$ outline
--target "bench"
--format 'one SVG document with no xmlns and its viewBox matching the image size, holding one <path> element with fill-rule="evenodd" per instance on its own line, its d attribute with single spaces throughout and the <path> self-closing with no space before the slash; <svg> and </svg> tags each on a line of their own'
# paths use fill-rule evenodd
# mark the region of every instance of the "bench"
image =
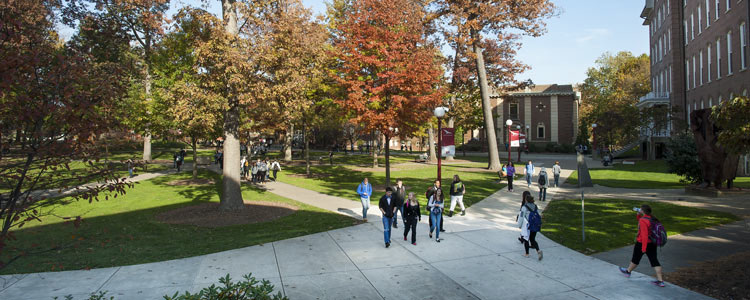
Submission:
<svg viewBox="0 0 750 300">
<path fill-rule="evenodd" d="M 427 162 L 429 159 L 429 155 L 426 153 L 422 153 L 424 154 L 421 154 L 417 157 L 415 157 L 415 162 Z"/>
<path fill-rule="evenodd" d="M 211 163 L 213 158 L 212 157 L 202 156 L 198 156 L 196 161 L 196 165 L 210 165 Z"/>
</svg>

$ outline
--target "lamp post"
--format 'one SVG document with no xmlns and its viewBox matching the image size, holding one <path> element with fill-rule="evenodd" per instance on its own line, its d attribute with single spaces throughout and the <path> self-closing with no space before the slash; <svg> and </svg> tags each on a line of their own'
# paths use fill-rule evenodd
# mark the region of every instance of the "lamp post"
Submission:
<svg viewBox="0 0 750 300">
<path fill-rule="evenodd" d="M 520 137 L 522 127 L 521 125 L 517 125 L 516 128 L 518 129 L 519 137 L 519 145 L 517 153 L 517 161 L 521 162 L 521 153 L 522 149 L 521 140 L 521 135 Z"/>
<path fill-rule="evenodd" d="M 438 161 L 437 176 L 437 180 L 441 180 L 441 168 L 442 146 L 442 119 L 445 115 L 448 110 L 448 108 L 440 106 L 442 107 L 437 107 L 434 111 L 434 115 L 438 121 L 438 146 L 437 157 Z"/>
<path fill-rule="evenodd" d="M 593 140 L 592 151 L 592 156 L 596 157 L 598 154 L 596 138 L 596 131 L 597 125 L 598 124 L 594 123 L 592 125 L 592 136 Z"/>
<path fill-rule="evenodd" d="M 511 128 L 513 121 L 510 119 L 506 120 L 506 122 L 508 130 L 508 149 L 507 147 L 508 155 L 508 162 L 510 165 L 511 159 Z"/>
</svg>

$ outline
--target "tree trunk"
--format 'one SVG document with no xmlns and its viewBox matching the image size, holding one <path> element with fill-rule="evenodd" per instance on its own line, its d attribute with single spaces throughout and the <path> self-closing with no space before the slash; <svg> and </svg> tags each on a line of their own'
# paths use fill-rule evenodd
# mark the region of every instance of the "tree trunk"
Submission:
<svg viewBox="0 0 750 300">
<path fill-rule="evenodd" d="M 428 129 L 428 142 L 427 140 L 429 151 L 429 158 L 431 163 L 436 163 L 437 161 L 436 151 L 434 142 L 434 132 L 432 123 L 430 123 L 430 125 Z"/>
<path fill-rule="evenodd" d="M 378 166 L 378 155 L 377 150 L 375 145 L 373 145 L 372 148 L 373 166 L 373 168 L 377 168 Z"/>
<path fill-rule="evenodd" d="M 152 78 L 150 72 L 149 62 L 150 58 L 148 56 L 150 52 L 148 48 L 146 52 L 147 52 L 145 68 L 145 76 L 144 83 L 146 95 L 146 99 L 147 103 L 152 101 L 152 97 L 151 89 L 152 85 Z M 152 159 L 152 151 L 151 142 L 152 136 L 147 124 L 145 132 L 143 143 L 144 143 L 143 150 L 143 160 L 146 162 L 150 162 Z M 150 110 L 146 112 L 148 113 L 150 118 Z M 147 43 L 146 48 L 149 46 Z"/>
<path fill-rule="evenodd" d="M 501 167 L 498 150 L 494 122 L 491 104 L 490 105 L 489 91 L 485 66 L 483 55 L 483 50 L 479 45 L 480 35 L 475 31 L 473 29 L 471 33 L 473 41 L 473 50 L 475 54 L 481 95 L 484 120 L 488 146 L 489 158 L 488 170 L 498 171 Z"/>
<path fill-rule="evenodd" d="M 244 205 L 241 192 L 240 173 L 240 145 L 238 136 L 239 122 L 239 105 L 238 101 L 234 95 L 230 94 L 229 109 L 225 112 L 223 153 L 223 169 L 222 192 L 220 202 L 220 209 L 225 211 L 232 210 L 240 210 L 244 208 Z M 236 12 L 233 6 L 236 0 L 222 0 L 223 18 L 225 22 L 225 30 L 230 34 L 236 37 L 238 33 L 237 20 Z"/>
<path fill-rule="evenodd" d="M 195 137 L 191 137 L 191 144 L 193 155 L 193 167 L 192 178 L 193 180 L 197 179 L 198 170 L 197 151 L 197 140 Z"/>
<path fill-rule="evenodd" d="M 284 145 L 284 161 L 289 162 L 293 161 L 292 160 L 293 142 L 294 128 L 294 124 L 289 124 L 289 126 L 287 132 L 285 136 Z"/>
<path fill-rule="evenodd" d="M 385 145 L 386 143 L 385 152 L 385 177 L 386 175 L 385 181 L 386 187 L 390 186 L 390 164 L 389 160 L 390 156 L 390 141 L 391 137 L 387 135 L 385 135 Z"/>
<path fill-rule="evenodd" d="M 454 118 L 452 117 L 448 119 L 448 128 L 454 128 Z M 446 156 L 446 161 L 454 161 L 454 157 L 452 156 Z M 454 146 L 455 144 L 455 130 L 454 132 Z"/>
<path fill-rule="evenodd" d="M 309 146 L 309 140 L 307 136 L 307 128 L 306 124 L 303 124 L 303 132 L 304 150 L 304 154 L 306 166 L 306 175 L 308 176 L 312 175 L 310 173 L 310 167 Z"/>
</svg>

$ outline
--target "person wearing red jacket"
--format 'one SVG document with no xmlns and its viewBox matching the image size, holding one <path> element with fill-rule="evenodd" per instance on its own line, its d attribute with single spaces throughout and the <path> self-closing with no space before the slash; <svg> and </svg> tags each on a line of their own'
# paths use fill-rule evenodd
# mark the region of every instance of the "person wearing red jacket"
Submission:
<svg viewBox="0 0 750 300">
<path fill-rule="evenodd" d="M 649 239 L 650 230 L 652 220 L 657 221 L 659 220 L 652 216 L 652 208 L 648 205 L 644 204 L 637 210 L 638 231 L 631 261 L 628 268 L 619 267 L 620 272 L 625 276 L 629 278 L 632 272 L 638 265 L 644 253 L 648 258 L 651 265 L 655 271 L 657 280 L 651 283 L 661 287 L 665 287 L 662 274 L 662 268 L 657 257 L 657 244 Z"/>
</svg>

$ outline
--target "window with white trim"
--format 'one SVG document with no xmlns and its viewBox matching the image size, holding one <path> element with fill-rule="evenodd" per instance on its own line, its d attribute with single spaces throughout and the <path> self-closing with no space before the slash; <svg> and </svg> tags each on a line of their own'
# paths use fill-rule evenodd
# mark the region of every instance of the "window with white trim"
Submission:
<svg viewBox="0 0 750 300">
<path fill-rule="evenodd" d="M 668 84 L 669 82 L 668 88 L 668 90 L 671 94 L 672 90 L 672 77 L 673 79 L 672 70 L 672 65 L 670 65 L 669 68 L 669 75 Z"/>
<path fill-rule="evenodd" d="M 720 38 L 717 38 L 716 45 L 716 50 L 717 62 L 716 67 L 717 71 L 716 76 L 717 80 L 721 78 L 721 47 Z"/>
<path fill-rule="evenodd" d="M 748 92 L 747 89 L 744 89 L 742 93 L 743 96 L 746 97 L 748 96 Z"/>
<path fill-rule="evenodd" d="M 730 75 L 733 73 L 732 62 L 732 41 L 731 32 L 730 30 L 727 34 L 727 74 Z"/>
<path fill-rule="evenodd" d="M 699 4 L 697 8 L 698 24 L 698 34 L 701 34 L 702 32 L 702 12 L 700 4 Z"/>
<path fill-rule="evenodd" d="M 726 11 L 729 11 L 731 8 L 731 1 L 733 0 L 726 0 Z"/>
<path fill-rule="evenodd" d="M 741 69 L 746 69 L 747 67 L 747 39 L 746 34 L 747 32 L 746 27 L 746 23 L 742 22 L 744 23 L 741 23 L 739 28 L 740 36 L 740 53 Z"/>
<path fill-rule="evenodd" d="M 711 67 L 711 63 L 712 59 L 711 54 L 711 45 L 710 42 L 707 46 L 707 82 L 711 82 L 711 71 L 712 73 Z"/>
<path fill-rule="evenodd" d="M 692 60 L 692 75 L 693 87 L 694 89 L 697 85 L 695 84 L 697 83 L 696 78 L 696 57 L 697 56 L 693 55 Z"/>
<path fill-rule="evenodd" d="M 690 76 L 689 59 L 686 59 L 685 62 L 685 71 L 686 75 L 685 82 L 685 87 L 686 89 L 690 89 Z"/>
<path fill-rule="evenodd" d="M 699 71 L 700 71 L 699 80 L 701 87 L 703 84 L 703 71 L 704 73 L 703 66 L 703 50 L 700 50 L 699 55 Z"/>
<path fill-rule="evenodd" d="M 704 109 L 705 107 L 704 106 L 704 102 L 702 99 L 700 102 L 700 109 Z"/>
<path fill-rule="evenodd" d="M 687 45 L 688 43 L 688 25 L 687 20 L 684 20 L 684 44 Z"/>
<path fill-rule="evenodd" d="M 690 26 L 691 36 L 691 40 L 694 40 L 695 36 L 695 22 L 694 14 L 691 14 L 691 18 L 690 19 L 691 21 Z"/>
<path fill-rule="evenodd" d="M 711 98 L 709 98 L 708 106 L 709 108 L 713 107 L 713 99 Z"/>
<path fill-rule="evenodd" d="M 544 123 L 539 123 L 537 127 L 537 138 L 542 139 L 546 138 L 545 137 L 545 127 Z"/>
<path fill-rule="evenodd" d="M 705 0 L 705 4 L 706 22 L 706 27 L 707 29 L 710 25 L 710 5 L 709 0 Z M 667 2 L 669 2 L 668 0 Z"/>
<path fill-rule="evenodd" d="M 720 2 L 719 0 L 715 0 L 715 19 L 718 20 L 720 16 L 719 14 L 720 10 Z"/>
</svg>

